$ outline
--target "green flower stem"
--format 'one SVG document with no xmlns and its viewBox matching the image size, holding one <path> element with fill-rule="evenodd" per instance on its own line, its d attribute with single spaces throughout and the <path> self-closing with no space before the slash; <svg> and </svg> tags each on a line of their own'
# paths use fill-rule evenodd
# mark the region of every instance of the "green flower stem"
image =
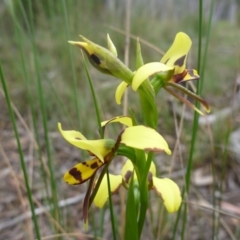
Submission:
<svg viewBox="0 0 240 240">
<path fill-rule="evenodd" d="M 156 74 L 151 81 L 151 85 L 152 85 L 155 92 L 155 95 L 159 94 L 158 93 L 161 89 L 161 88 L 165 86 L 165 82 L 167 82 L 163 80 L 166 79 L 170 79 L 170 77 L 172 74 L 172 72 L 171 71 L 167 71 L 169 72 L 158 74 Z"/>
<path fill-rule="evenodd" d="M 140 187 L 139 185 L 140 195 L 140 200 L 141 202 L 140 211 L 138 223 L 138 232 L 140 237 L 144 224 L 146 216 L 146 212 L 148 207 L 148 183 L 147 179 L 149 170 L 153 159 L 153 154 L 151 151 L 148 155 L 147 161 L 146 162 L 144 158 L 145 165 L 144 163 L 144 169 L 142 177 L 139 179 Z"/>
<path fill-rule="evenodd" d="M 144 124 L 155 129 L 156 129 L 158 116 L 157 110 L 155 102 L 155 94 L 153 89 L 149 81 L 150 80 L 147 80 L 143 82 L 143 84 L 139 87 L 138 92 L 140 97 L 140 101 L 142 109 L 141 108 L 144 120 Z"/>
<path fill-rule="evenodd" d="M 138 211 L 136 201 L 139 201 L 135 198 L 137 197 L 135 193 L 135 186 L 133 177 L 132 176 L 130 183 L 128 191 L 126 207 L 125 226 L 124 240 L 137 240 L 139 239 L 141 235 L 138 234 L 138 225 L 136 220 L 138 217 Z"/>
</svg>

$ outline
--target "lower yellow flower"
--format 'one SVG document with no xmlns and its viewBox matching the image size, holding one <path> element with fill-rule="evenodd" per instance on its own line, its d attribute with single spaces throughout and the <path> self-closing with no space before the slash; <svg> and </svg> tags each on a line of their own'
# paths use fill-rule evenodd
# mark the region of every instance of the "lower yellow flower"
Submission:
<svg viewBox="0 0 240 240">
<path fill-rule="evenodd" d="M 67 131 L 62 130 L 60 122 L 58 125 L 60 131 L 65 140 L 77 147 L 88 151 L 94 158 L 78 164 L 65 173 L 64 177 L 64 181 L 71 185 L 81 184 L 90 179 L 91 179 L 83 204 L 83 217 L 85 225 L 87 227 L 88 217 L 88 210 L 91 203 L 89 200 L 92 195 L 92 200 L 96 192 L 98 189 L 97 195 L 95 198 L 94 202 L 98 207 L 102 207 L 108 198 L 108 189 L 104 187 L 106 185 L 107 181 L 106 177 L 103 177 L 100 187 L 92 191 L 96 171 L 105 165 L 104 170 L 100 175 L 102 177 L 110 163 L 116 154 L 123 155 L 132 154 L 136 148 L 145 151 L 158 152 L 164 151 L 168 154 L 172 154 L 167 143 L 161 135 L 153 129 L 145 126 L 132 126 L 132 119 L 125 116 L 119 116 L 121 117 L 116 117 L 101 123 L 104 132 L 105 128 L 108 124 L 116 122 L 124 125 L 127 127 L 118 135 L 117 140 L 109 139 L 88 140 L 79 132 L 73 130 Z M 120 187 L 122 180 L 122 176 L 114 176 L 110 175 L 111 185 L 111 192 L 115 192 Z M 121 146 L 121 153 L 116 152 Z"/>
<path fill-rule="evenodd" d="M 176 183 L 170 179 L 166 178 L 156 178 L 156 169 L 154 163 L 152 162 L 150 167 L 148 180 L 149 182 L 149 190 L 154 189 L 159 196 L 162 200 L 164 205 L 169 213 L 172 213 L 178 211 L 182 201 L 180 189 Z M 115 175 L 109 174 L 110 179 L 111 193 L 113 194 L 119 189 L 121 185 L 128 186 L 130 180 L 133 174 L 133 166 L 130 160 L 127 160 L 121 171 L 121 175 Z M 94 200 L 94 203 L 97 207 L 102 208 L 106 202 L 109 196 L 108 191 L 107 177 L 105 174 L 103 181 L 102 181 Z M 136 175 L 134 173 L 134 181 L 137 181 Z"/>
<path fill-rule="evenodd" d="M 77 147 L 88 151 L 94 158 L 76 165 L 71 169 L 64 175 L 64 180 L 69 184 L 73 185 L 80 184 L 86 181 L 93 176 L 96 171 L 101 167 L 107 163 L 112 160 L 120 144 L 127 146 L 127 147 L 139 149 L 147 151 L 158 152 L 164 151 L 168 154 L 172 154 L 170 150 L 167 143 L 161 135 L 153 129 L 151 128 L 139 125 L 140 126 L 132 126 L 132 122 L 131 118 L 124 116 L 119 116 L 111 119 L 107 121 L 102 122 L 102 127 L 105 128 L 108 124 L 116 122 L 126 125 L 128 127 L 124 130 L 123 130 L 116 141 L 112 139 L 107 139 L 89 140 L 84 137 L 81 133 L 73 130 L 67 131 L 62 130 L 60 122 L 58 125 L 60 131 L 62 135 L 68 142 Z"/>
</svg>

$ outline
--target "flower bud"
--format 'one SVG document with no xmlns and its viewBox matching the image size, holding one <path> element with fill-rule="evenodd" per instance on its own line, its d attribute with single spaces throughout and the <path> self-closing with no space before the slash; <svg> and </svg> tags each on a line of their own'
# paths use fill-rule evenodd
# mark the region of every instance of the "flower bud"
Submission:
<svg viewBox="0 0 240 240">
<path fill-rule="evenodd" d="M 114 52 L 113 47 L 114 46 L 111 41 L 112 40 L 108 40 L 108 44 L 110 44 L 110 47 L 111 51 L 96 44 L 92 42 L 86 38 L 82 36 L 79 36 L 85 41 L 83 42 L 77 42 L 69 41 L 69 43 L 75 45 L 79 47 L 87 54 L 88 58 L 92 65 L 100 71 L 104 73 L 109 74 L 118 78 L 130 84 L 132 80 L 133 76 L 133 72 L 128 68 L 115 56 L 117 52 Z"/>
</svg>

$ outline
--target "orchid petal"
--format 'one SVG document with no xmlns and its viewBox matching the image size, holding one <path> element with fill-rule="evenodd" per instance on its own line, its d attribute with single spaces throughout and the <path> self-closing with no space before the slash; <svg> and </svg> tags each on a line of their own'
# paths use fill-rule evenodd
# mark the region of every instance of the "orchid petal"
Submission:
<svg viewBox="0 0 240 240">
<path fill-rule="evenodd" d="M 157 152 L 165 151 L 166 153 L 170 155 L 171 153 L 170 148 L 169 150 L 168 145 L 164 138 L 156 131 L 154 129 L 140 125 L 139 126 L 135 126 L 126 128 L 123 132 L 121 136 L 121 143 L 126 145 L 127 146 L 148 151 Z"/>
<path fill-rule="evenodd" d="M 197 80 L 201 77 L 197 74 L 199 73 L 194 69 L 188 69 L 187 72 L 186 76 L 184 77 L 182 81 L 179 82 L 182 82 L 196 80 Z"/>
<path fill-rule="evenodd" d="M 182 201 L 181 194 L 180 190 L 177 184 L 170 179 L 166 178 L 161 179 L 156 177 L 153 177 L 153 185 L 158 195 L 160 196 L 163 201 L 164 205 L 169 213 L 172 213 L 178 211 Z"/>
<path fill-rule="evenodd" d="M 58 127 L 62 135 L 65 139 L 67 141 L 71 144 L 77 147 L 82 149 L 87 150 L 92 154 L 97 157 L 103 162 L 104 162 L 104 158 L 111 150 L 114 146 L 115 145 L 115 141 L 111 139 L 88 140 L 79 132 L 71 130 L 70 131 L 66 131 L 62 130 L 61 125 L 62 124 L 58 123 Z"/>
<path fill-rule="evenodd" d="M 97 207 L 102 208 L 106 202 L 109 197 L 108 188 L 107 175 L 105 174 L 100 185 L 96 195 L 94 199 L 94 203 Z M 120 175 L 115 175 L 109 174 L 110 182 L 110 189 L 112 194 L 113 194 L 118 190 L 122 183 L 122 176 Z"/>
<path fill-rule="evenodd" d="M 91 178 L 92 176 L 103 164 L 98 158 L 94 158 L 85 162 L 80 163 L 76 165 L 71 169 L 67 172 L 65 173 L 64 177 L 64 181 L 71 185 L 81 184 Z"/>
<path fill-rule="evenodd" d="M 125 82 L 121 82 L 118 86 L 115 93 L 115 99 L 117 103 L 118 104 L 120 105 L 121 104 L 121 100 L 124 93 L 128 86 L 129 85 Z"/>
<path fill-rule="evenodd" d="M 132 88 L 135 92 L 143 82 L 149 77 L 157 73 L 171 70 L 175 67 L 171 67 L 159 62 L 152 62 L 147 64 L 146 64 L 139 68 L 134 75 L 132 82 Z"/>
<path fill-rule="evenodd" d="M 186 63 L 187 55 L 191 47 L 192 43 L 192 42 L 188 35 L 182 32 L 179 32 L 176 36 L 172 45 L 160 61 L 160 62 L 165 64 L 168 66 L 173 67 L 175 68 L 174 73 L 174 74 L 178 74 L 183 72 L 184 71 L 186 67 Z"/>
</svg>

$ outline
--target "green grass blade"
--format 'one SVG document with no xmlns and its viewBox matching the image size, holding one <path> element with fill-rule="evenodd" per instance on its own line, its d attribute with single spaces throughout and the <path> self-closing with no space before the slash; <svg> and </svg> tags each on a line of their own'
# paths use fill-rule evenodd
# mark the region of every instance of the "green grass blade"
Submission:
<svg viewBox="0 0 240 240">
<path fill-rule="evenodd" d="M 35 212 L 34 205 L 32 197 L 31 188 L 30 190 L 28 175 L 26 166 L 22 149 L 20 141 L 17 127 L 16 122 L 15 116 L 11 105 L 11 102 L 6 83 L 2 69 L 1 60 L 0 61 L 0 76 L 3 88 L 3 89 L 7 103 L 7 104 L 11 119 L 14 130 L 15 136 L 17 142 L 18 150 L 20 158 L 21 166 L 23 172 L 28 199 L 30 205 L 32 216 L 33 221 L 35 229 L 36 236 L 38 240 L 42 239 L 41 238 L 40 234 L 40 230 L 38 224 L 37 218 Z"/>
<path fill-rule="evenodd" d="M 36 108 L 34 104 L 34 94 L 31 89 L 33 84 L 31 80 L 27 71 L 26 62 L 24 58 L 24 54 L 23 41 L 22 39 L 27 38 L 25 35 L 24 31 L 18 21 L 14 8 L 10 9 L 9 10 L 9 11 L 14 23 L 14 29 L 19 50 L 20 54 L 20 63 L 27 89 L 27 95 L 28 101 L 30 105 L 30 109 L 32 120 L 34 131 L 35 139 L 37 146 L 38 155 L 38 159 L 40 159 L 41 168 L 42 176 L 44 183 L 46 194 L 49 199 L 50 195 L 47 180 L 47 174 L 45 169 L 44 166 L 42 155 L 42 150 L 39 148 L 40 144 L 40 138 L 38 132 L 37 125 L 37 121 L 35 111 Z M 21 1 L 18 1 L 19 7 L 25 21 L 28 30 L 30 31 L 30 27 Z"/>
<path fill-rule="evenodd" d="M 193 154 L 195 149 L 195 145 L 198 128 L 198 123 L 199 115 L 195 110 L 194 113 L 194 117 L 193 121 L 192 132 L 190 150 L 189 156 L 187 164 L 187 168 L 185 178 L 185 190 L 183 196 L 183 200 L 185 196 L 185 192 L 187 194 L 189 193 L 190 185 L 190 181 L 192 169 L 193 161 Z M 199 18 L 198 39 L 198 71 L 201 72 L 201 63 L 202 43 L 202 18 L 203 10 L 202 12 L 203 5 L 202 0 L 199 0 Z M 184 240 L 185 238 L 185 233 L 187 221 L 187 207 L 188 207 L 186 203 L 184 203 L 183 206 L 183 218 L 181 234 L 181 239 Z M 197 94 L 199 94 L 200 88 L 200 81 L 198 81 L 197 84 Z M 198 109 L 200 104 L 196 101 L 195 105 Z"/>
<path fill-rule="evenodd" d="M 78 97 L 77 87 L 77 83 L 76 76 L 74 68 L 74 62 L 72 46 L 71 47 L 69 43 L 68 45 L 68 49 L 70 60 L 71 69 L 72 75 L 72 86 L 74 99 L 75 109 L 77 115 L 78 125 L 79 129 L 81 129 L 81 121 L 79 104 Z M 62 8 L 64 13 L 65 27 L 67 36 L 70 41 L 70 31 L 68 18 L 68 14 L 67 10 L 66 1 L 64 0 L 62 0 Z"/>
<path fill-rule="evenodd" d="M 56 183 L 54 173 L 53 163 L 51 153 L 51 149 L 50 142 L 48 134 L 48 128 L 46 110 L 46 104 L 44 98 L 44 94 L 40 72 L 40 64 L 39 64 L 37 48 L 35 42 L 34 23 L 32 1 L 28 0 L 29 18 L 30 16 L 29 24 L 30 22 L 30 32 L 33 55 L 34 65 L 37 77 L 37 89 L 40 106 L 40 110 L 42 115 L 42 121 L 44 132 L 44 138 L 46 146 L 47 154 L 47 162 L 50 174 L 50 182 L 52 194 L 52 199 L 51 199 L 53 207 L 52 212 L 53 217 L 57 220 L 61 219 L 60 218 L 60 213 L 58 205 L 58 196 Z"/>
<path fill-rule="evenodd" d="M 195 146 L 198 129 L 198 124 L 199 114 L 195 112 L 194 111 L 194 116 L 192 129 L 192 133 L 190 151 L 188 160 L 186 173 L 185 180 L 186 193 L 188 194 L 190 189 L 191 182 L 190 182 L 192 170 L 193 160 L 193 155 L 195 150 Z M 202 56 L 201 57 L 202 47 L 202 29 L 203 9 L 203 5 L 202 0 L 200 0 L 199 3 L 199 39 L 198 48 L 199 46 L 198 53 L 198 70 L 203 82 L 206 63 L 207 57 L 206 59 L 208 48 L 208 44 L 207 44 L 206 43 L 204 54 L 203 62 L 203 66 L 201 66 L 201 62 Z M 187 219 L 188 212 L 187 209 L 187 205 L 188 204 L 184 203 L 183 216 L 183 221 L 181 235 L 181 239 L 185 240 L 185 234 Z M 213 11 L 213 8 L 211 8 L 208 25 L 208 29 L 207 42 L 208 43 L 209 42 L 212 15 Z M 198 81 L 197 84 L 197 94 L 201 94 L 203 83 L 200 82 L 202 81 Z M 195 105 L 198 109 L 200 104 L 197 101 Z"/>
</svg>

